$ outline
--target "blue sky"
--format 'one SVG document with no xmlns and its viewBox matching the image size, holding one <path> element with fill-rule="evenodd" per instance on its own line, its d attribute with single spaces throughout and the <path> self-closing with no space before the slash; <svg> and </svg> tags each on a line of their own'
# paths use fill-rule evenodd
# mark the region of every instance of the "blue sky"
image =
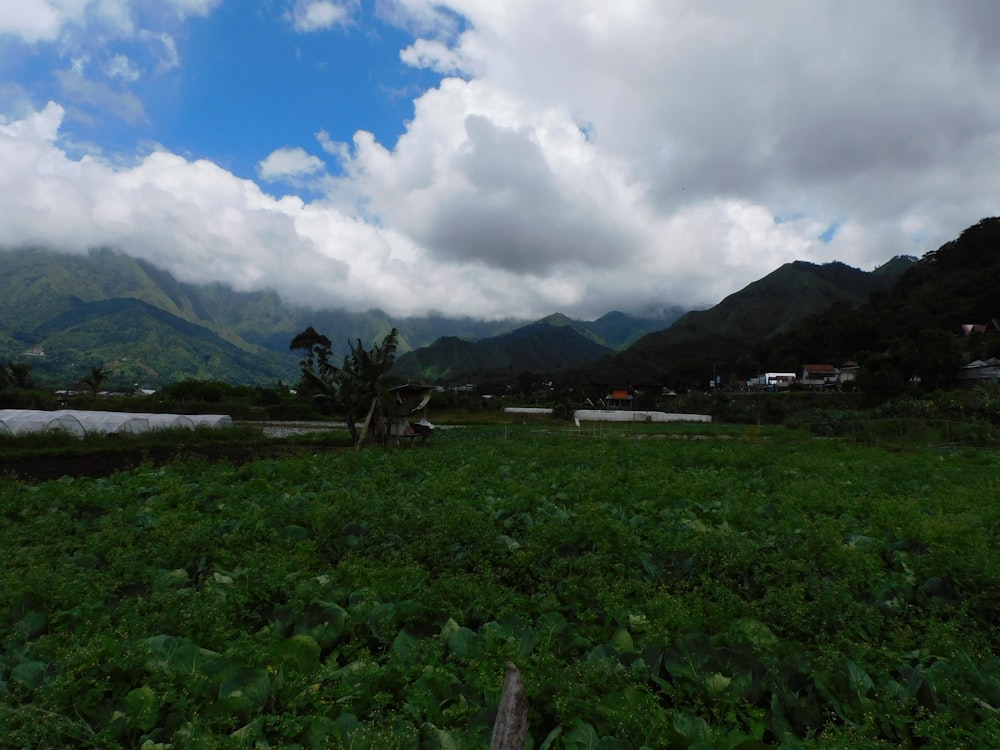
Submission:
<svg viewBox="0 0 1000 750">
<path fill-rule="evenodd" d="M 257 163 L 275 148 L 312 143 L 317 132 L 325 130 L 334 141 L 348 142 L 358 128 L 371 131 L 382 142 L 393 142 L 405 131 L 405 121 L 413 117 L 413 100 L 418 93 L 437 84 L 441 76 L 402 64 L 398 53 L 409 41 L 406 34 L 376 18 L 368 9 L 350 25 L 312 33 L 296 33 L 273 5 L 247 13 L 245 5 L 223 3 L 210 17 L 193 24 L 180 44 L 187 72 L 179 83 L 174 107 L 157 112 L 164 129 L 157 138 L 170 148 L 219 161 L 241 176 L 253 177 Z"/>
<path fill-rule="evenodd" d="M 76 254 L 102 245 L 150 260 L 187 281 L 223 281 L 239 289 L 274 288 L 293 303 L 356 309 L 381 308 L 399 316 L 424 313 L 533 318 L 557 311 L 590 319 L 613 309 L 635 312 L 672 305 L 708 306 L 791 260 L 834 261 L 871 269 L 897 254 L 923 255 L 997 209 L 1000 120 L 1000 6 L 988 0 L 883 0 L 877 4 L 831 0 L 621 0 L 200 0 L 17 0 L 0 6 L 0 248 L 36 245 Z"/>
<path fill-rule="evenodd" d="M 210 159 L 243 178 L 254 178 L 258 163 L 277 147 L 314 143 L 316 133 L 325 130 L 334 141 L 349 141 L 357 129 L 369 130 L 382 142 L 393 142 L 405 131 L 405 122 L 412 118 L 414 96 L 439 83 L 441 75 L 404 64 L 398 54 L 412 37 L 376 15 L 373 2 L 366 2 L 343 21 L 306 32 L 295 30 L 294 5 L 276 2 L 250 3 L 231 1 L 205 4 L 213 10 L 181 24 L 154 15 L 155 29 L 137 39 L 119 39 L 98 46 L 79 39 L 71 44 L 23 44 L 13 40 L 3 57 L 6 76 L 28 90 L 36 104 L 66 98 L 68 113 L 63 126 L 63 136 L 95 145 L 106 153 L 125 153 L 155 144 L 193 159 Z M 81 94 L 67 97 L 65 81 L 76 63 L 85 66 L 81 77 L 107 89 L 105 98 L 89 101 Z M 175 67 L 163 63 L 168 53 L 156 34 L 170 34 L 179 60 Z M 108 73 L 111 59 L 126 56 L 134 74 Z M 141 4 L 134 15 L 142 19 Z"/>
</svg>

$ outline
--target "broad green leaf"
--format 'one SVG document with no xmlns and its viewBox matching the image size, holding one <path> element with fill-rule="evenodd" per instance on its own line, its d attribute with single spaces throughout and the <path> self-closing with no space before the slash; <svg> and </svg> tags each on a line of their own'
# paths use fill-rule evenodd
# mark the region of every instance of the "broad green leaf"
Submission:
<svg viewBox="0 0 1000 750">
<path fill-rule="evenodd" d="M 162 670 L 172 674 L 189 675 L 206 671 L 207 664 L 216 662 L 222 657 L 218 653 L 199 647 L 191 641 L 166 635 L 157 635 L 146 639 L 145 643 L 150 648 L 150 656 L 146 663 L 146 668 L 152 670 Z"/>
<path fill-rule="evenodd" d="M 649 624 L 648 618 L 645 614 L 639 613 L 631 613 L 628 615 L 629 627 L 634 631 L 641 632 L 647 628 Z"/>
<path fill-rule="evenodd" d="M 237 741 L 239 747 L 254 747 L 263 734 L 264 717 L 259 717 L 231 733 L 230 737 Z"/>
<path fill-rule="evenodd" d="M 291 524 L 284 528 L 284 535 L 287 540 L 294 542 L 299 542 L 308 539 L 310 534 L 309 530 L 299 525 Z"/>
<path fill-rule="evenodd" d="M 162 701 L 147 684 L 141 687 L 129 691 L 125 697 L 125 704 L 127 712 L 127 718 L 130 723 L 145 731 L 149 731 L 156 726 Z"/>
<path fill-rule="evenodd" d="M 875 689 L 874 683 L 866 671 L 853 661 L 848 661 L 846 664 L 853 699 L 861 706 L 867 706 L 869 702 L 867 697 L 869 693 Z"/>
<path fill-rule="evenodd" d="M 17 665 L 10 671 L 10 681 L 20 685 L 30 690 L 39 687 L 42 683 L 44 679 L 44 675 L 48 665 L 44 662 L 38 661 L 28 661 Z"/>
<path fill-rule="evenodd" d="M 260 710 L 265 704 L 270 694 L 270 679 L 265 669 L 258 669 L 232 664 L 224 670 L 218 692 L 218 698 L 242 712 L 248 713 Z"/>
<path fill-rule="evenodd" d="M 619 628 L 612 637 L 609 643 L 613 647 L 620 653 L 634 653 L 634 644 L 631 634 L 624 628 Z"/>
<path fill-rule="evenodd" d="M 404 629 L 401 629 L 392 643 L 392 653 L 399 655 L 405 655 L 411 652 L 418 647 L 420 641 Z"/>
<path fill-rule="evenodd" d="M 561 736 L 563 729 L 561 725 L 556 727 L 551 731 L 549 733 L 539 746 L 538 750 L 549 750 L 557 738 Z"/>
<path fill-rule="evenodd" d="M 601 644 L 588 651 L 586 659 L 588 663 L 594 665 L 600 664 L 604 662 L 610 662 L 618 666 L 618 652 L 609 644 Z"/>
<path fill-rule="evenodd" d="M 24 615 L 18 623 L 14 626 L 14 630 L 23 641 L 30 641 L 44 633 L 48 625 L 48 619 L 44 613 L 35 610 L 31 610 Z"/>
<path fill-rule="evenodd" d="M 342 713 L 334 722 L 334 729 L 343 743 L 344 747 L 351 747 L 351 735 L 362 728 L 362 724 L 354 714 L 350 713 Z"/>
<path fill-rule="evenodd" d="M 466 659 L 473 655 L 478 649 L 481 639 L 479 635 L 474 631 L 463 626 L 454 632 L 449 636 L 447 641 L 449 650 L 461 659 Z"/>
<path fill-rule="evenodd" d="M 755 619 L 751 618 L 743 618 L 734 623 L 731 632 L 742 635 L 747 640 L 758 650 L 767 650 L 776 645 L 779 640 L 774 634 L 766 625 Z"/>
<path fill-rule="evenodd" d="M 390 602 L 376 605 L 368 612 L 367 619 L 368 627 L 373 636 L 381 640 L 386 639 L 390 633 L 395 631 L 397 616 L 397 606 Z"/>
<path fill-rule="evenodd" d="M 442 627 L 440 635 L 446 640 L 454 633 L 458 631 L 460 627 L 458 623 L 453 618 L 449 618 Z"/>
<path fill-rule="evenodd" d="M 564 736 L 563 743 L 564 747 L 568 750 L 597 750 L 600 744 L 600 738 L 595 729 L 588 723 L 578 718 L 573 720 L 571 727 Z"/>
<path fill-rule="evenodd" d="M 690 744 L 697 740 L 710 738 L 710 730 L 708 725 L 703 719 L 686 715 L 682 713 L 674 713 L 672 721 L 672 729 L 681 738 Z"/>
<path fill-rule="evenodd" d="M 499 535 L 499 539 L 508 551 L 515 551 L 521 549 L 522 545 L 519 541 L 507 535 Z"/>
<path fill-rule="evenodd" d="M 275 658 L 287 669 L 308 673 L 314 671 L 319 665 L 321 650 L 315 639 L 308 635 L 298 634 L 284 640 L 274 650 Z"/>
<path fill-rule="evenodd" d="M 429 747 L 430 750 L 459 750 L 457 743 L 451 734 L 443 729 L 432 728 Z"/>
<path fill-rule="evenodd" d="M 186 570 L 181 568 L 170 570 L 158 570 L 153 580 L 153 591 L 160 593 L 185 587 L 189 584 L 190 578 Z"/>
<path fill-rule="evenodd" d="M 711 695 L 717 695 L 725 691 L 729 686 L 733 679 L 718 672 L 715 672 L 704 679 L 706 687 Z"/>
<path fill-rule="evenodd" d="M 347 611 L 335 603 L 317 600 L 311 603 L 303 614 L 295 623 L 295 633 L 305 633 L 310 634 L 323 649 L 328 648 L 335 644 L 344 632 L 348 615 Z"/>
</svg>

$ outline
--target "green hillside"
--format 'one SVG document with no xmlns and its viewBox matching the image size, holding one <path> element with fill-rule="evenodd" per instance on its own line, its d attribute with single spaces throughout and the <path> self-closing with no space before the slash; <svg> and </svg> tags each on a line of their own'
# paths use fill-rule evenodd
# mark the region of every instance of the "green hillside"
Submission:
<svg viewBox="0 0 1000 750">
<path fill-rule="evenodd" d="M 410 379 L 424 379 L 441 382 L 455 382 L 517 375 L 524 371 L 547 372 L 591 362 L 613 351 L 580 332 L 574 323 L 564 316 L 557 315 L 538 321 L 505 334 L 476 341 L 468 341 L 452 337 L 442 338 L 430 346 L 399 356 L 393 369 L 393 374 Z"/>
<path fill-rule="evenodd" d="M 621 378 L 658 376 L 675 381 L 703 378 L 712 361 L 737 359 L 771 336 L 792 330 L 806 318 L 840 304 L 851 309 L 861 304 L 874 293 L 888 289 L 910 263 L 902 260 L 883 266 L 878 272 L 866 272 L 838 262 L 820 265 L 799 261 L 786 264 L 707 310 L 688 312 L 668 328 L 645 336 L 604 366 L 605 373 L 615 373 Z"/>
<path fill-rule="evenodd" d="M 66 379 L 66 374 L 78 375 L 94 366 L 101 365 L 112 371 L 109 385 L 116 388 L 132 385 L 157 385 L 191 378 L 239 383 L 290 381 L 297 377 L 295 363 L 291 358 L 263 350 L 251 352 L 230 343 L 211 330 L 170 314 L 141 300 L 116 298 L 81 304 L 35 330 L 35 334 L 43 343 L 44 356 L 35 357 L 32 364 L 38 374 L 55 382 Z"/>
<path fill-rule="evenodd" d="M 450 318 L 435 314 L 398 320 L 378 309 L 358 313 L 334 307 L 317 310 L 289 303 L 272 290 L 241 292 L 223 284 L 198 285 L 184 282 L 150 263 L 104 248 L 85 254 L 66 254 L 40 248 L 0 249 L 0 361 L 25 360 L 42 381 L 54 387 L 70 387 L 83 370 L 98 365 L 112 367 L 112 382 L 159 386 L 178 379 L 213 378 L 239 384 L 264 384 L 297 378 L 298 357 L 288 349 L 293 336 L 311 325 L 329 337 L 337 354 L 346 351 L 348 340 L 375 341 L 395 327 L 399 332 L 400 353 L 422 348 L 443 337 L 477 340 L 501 336 L 524 324 L 516 320 L 482 321 L 468 317 Z M 565 319 L 559 323 L 590 342 L 576 355 L 577 344 L 555 340 L 534 346 L 522 345 L 507 347 L 521 352 L 477 362 L 483 347 L 464 364 L 434 365 L 430 370 L 445 372 L 505 371 L 521 365 L 543 371 L 612 348 L 618 348 L 663 321 L 643 321 L 618 315 L 592 324 Z M 554 356 L 550 363 L 545 359 L 546 350 Z"/>
<path fill-rule="evenodd" d="M 799 261 L 785 265 L 707 310 L 686 312 L 670 307 L 660 317 L 644 319 L 614 311 L 594 321 L 577 321 L 558 313 L 525 326 L 513 320 L 487 321 L 431 315 L 400 320 L 376 309 L 361 313 L 332 308 L 314 310 L 288 303 L 273 291 L 240 292 L 222 284 L 197 285 L 183 282 L 153 265 L 110 250 L 97 250 L 85 255 L 67 255 L 34 248 L 0 251 L 0 360 L 27 360 L 46 383 L 65 388 L 89 366 L 111 366 L 114 380 L 156 386 L 185 378 L 210 378 L 254 385 L 297 379 L 297 356 L 287 348 L 295 335 L 310 325 L 330 338 L 337 354 L 345 352 L 348 340 L 377 341 L 395 326 L 399 332 L 399 353 L 394 373 L 402 377 L 455 383 L 515 376 L 522 372 L 552 373 L 561 370 L 577 378 L 624 382 L 638 378 L 659 379 L 676 387 L 701 384 L 715 362 L 725 372 L 797 368 L 804 361 L 831 362 L 892 349 L 893 337 L 922 335 L 923 330 L 954 330 L 962 322 L 983 323 L 997 316 L 996 218 L 967 229 L 960 238 L 919 261 L 900 255 L 870 273 L 839 263 L 820 265 Z M 925 342 L 915 349 L 923 352 L 933 344 Z"/>
<path fill-rule="evenodd" d="M 872 368 L 885 366 L 895 371 L 904 382 L 917 375 L 925 386 L 934 385 L 942 373 L 973 360 L 1000 355 L 1000 336 L 994 321 L 1000 321 L 1000 218 L 987 218 L 962 232 L 960 236 L 912 264 L 893 286 L 857 307 L 840 305 L 803 321 L 798 328 L 783 333 L 757 346 L 753 357 L 763 362 L 809 361 L 838 363 L 848 359 L 858 360 Z M 962 324 L 988 325 L 989 332 L 964 336 Z"/>
<path fill-rule="evenodd" d="M 646 333 L 666 327 L 683 312 L 678 308 L 671 308 L 674 317 L 639 318 L 617 311 L 610 312 L 594 321 L 578 321 L 559 312 L 506 332 L 476 340 L 450 336 L 442 337 L 430 345 L 405 354 L 398 359 L 393 372 L 402 377 L 440 382 L 451 382 L 499 378 L 526 371 L 549 373 L 564 369 L 585 366 L 624 348 Z"/>
</svg>

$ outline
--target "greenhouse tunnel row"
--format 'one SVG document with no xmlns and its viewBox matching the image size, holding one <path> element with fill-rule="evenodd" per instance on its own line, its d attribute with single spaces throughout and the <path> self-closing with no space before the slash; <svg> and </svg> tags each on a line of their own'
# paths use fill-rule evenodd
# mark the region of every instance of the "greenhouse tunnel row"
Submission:
<svg viewBox="0 0 1000 750">
<path fill-rule="evenodd" d="M 82 437 L 89 434 L 133 434 L 172 428 L 220 427 L 232 425 L 232 418 L 227 415 L 192 415 L 66 410 L 55 411 L 5 409 L 0 411 L 0 434 L 16 435 L 47 431 L 62 431 Z"/>
</svg>

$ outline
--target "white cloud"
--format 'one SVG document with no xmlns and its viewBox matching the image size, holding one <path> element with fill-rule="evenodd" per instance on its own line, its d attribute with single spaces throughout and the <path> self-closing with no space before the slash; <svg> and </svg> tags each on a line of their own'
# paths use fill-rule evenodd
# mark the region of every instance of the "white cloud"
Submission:
<svg viewBox="0 0 1000 750">
<path fill-rule="evenodd" d="M 711 304 L 791 260 L 839 261 L 870 269 L 898 253 L 923 254 L 993 212 L 1000 187 L 1000 40 L 988 32 L 1000 22 L 1000 4 L 886 0 L 878 3 L 772 0 L 751 4 L 729 0 L 548 0 L 379 0 L 379 16 L 418 36 L 400 52 L 402 61 L 451 76 L 415 99 L 413 115 L 398 141 L 384 144 L 363 129 L 346 145 L 318 131 L 318 146 L 340 164 L 338 176 L 327 175 L 323 161 L 296 144 L 275 151 L 258 165 L 260 179 L 326 186 L 324 200 L 277 199 L 215 165 L 159 151 L 126 168 L 61 151 L 57 123 L 64 110 L 53 106 L 0 127 L 0 222 L 7 242 L 40 241 L 74 247 L 112 243 L 149 258 L 186 278 L 228 280 L 240 286 L 270 285 L 299 300 L 360 308 L 378 305 L 398 315 L 436 309 L 457 314 L 540 316 L 557 310 L 579 315 L 668 304 Z M 360 5 L 298 2 L 290 17 L 301 31 L 349 20 Z M 65 103 L 102 100 L 134 118 L 141 113 L 116 88 L 89 88 L 63 73 Z M 70 7 L 34 2 L 38 15 L 16 23 L 49 34 L 44 9 Z M 839 226 L 831 240 L 820 239 L 831 225 Z M 212 9 L 193 0 L 177 7 Z M 16 22 L 0 14 L 0 30 Z"/>
<path fill-rule="evenodd" d="M 80 105 L 90 111 L 99 111 L 106 114 L 111 114 L 128 123 L 136 123 L 146 119 L 145 111 L 141 100 L 128 90 L 117 90 L 106 84 L 89 79 L 73 71 L 57 71 L 55 75 L 60 91 L 67 101 Z M 86 117 L 81 109 L 79 116 Z"/>
<path fill-rule="evenodd" d="M 34 43 L 54 40 L 67 31 L 75 28 L 78 33 L 89 33 L 88 27 L 100 28 L 105 31 L 113 30 L 117 36 L 132 36 L 136 31 L 134 20 L 137 9 L 147 0 L 6 0 L 0 7 L 0 34 L 10 34 L 18 36 L 28 43 Z M 205 16 L 218 6 L 223 0 L 156 0 L 156 6 L 172 9 L 176 18 L 182 20 L 191 16 Z"/>
<path fill-rule="evenodd" d="M 288 177 L 296 178 L 311 175 L 323 170 L 325 165 L 321 159 L 307 153 L 303 148 L 282 148 L 276 150 L 266 157 L 258 166 L 258 173 L 263 180 L 273 181 Z"/>
<path fill-rule="evenodd" d="M 443 75 L 451 76 L 465 73 L 470 74 L 476 70 L 475 61 L 464 55 L 461 51 L 449 46 L 443 42 L 437 40 L 417 39 L 413 44 L 401 51 L 400 58 L 403 62 L 414 67 L 431 69 Z"/>
<path fill-rule="evenodd" d="M 445 3 L 439 3 L 435 0 L 376 0 L 376 14 L 384 21 L 407 31 L 417 37 L 429 37 L 440 40 L 452 40 L 461 26 L 461 13 L 451 9 Z"/>
<path fill-rule="evenodd" d="M 19 36 L 29 43 L 55 38 L 62 24 L 62 19 L 59 9 L 47 0 L 20 0 L 20 2 L 7 2 L 0 10 L 0 34 L 10 34 Z"/>
<path fill-rule="evenodd" d="M 139 33 L 139 38 L 146 42 L 150 53 L 156 61 L 156 72 L 164 72 L 179 67 L 180 59 L 174 38 L 166 32 L 156 32 L 144 30 Z"/>
<path fill-rule="evenodd" d="M 401 52 L 404 62 L 457 76 L 419 97 L 405 135 L 389 147 L 360 132 L 345 163 L 343 187 L 352 188 L 369 213 L 414 238 L 439 258 L 558 278 L 572 286 L 580 305 L 595 291 L 593 268 L 601 268 L 601 286 L 623 304 L 654 287 L 682 302 L 713 302 L 789 260 L 839 260 L 870 268 L 901 252 L 921 254 L 992 211 L 999 180 L 984 154 L 1000 154 L 1000 43 L 980 30 L 1000 13 L 978 4 L 974 19 L 961 7 L 890 2 L 871 5 L 774 1 L 753 5 L 731 2 L 554 2 L 453 0 L 433 4 L 435 10 L 463 15 L 466 27 L 449 39 L 432 30 Z M 421 0 L 395 0 L 395 13 L 411 11 L 418 26 L 429 6 Z M 829 244 L 818 238 L 834 222 L 842 226 Z M 910 229 L 916 216 L 923 217 L 918 241 Z M 778 222 L 775 216 L 802 216 L 795 222 Z"/>
<path fill-rule="evenodd" d="M 396 231 L 380 228 L 321 203 L 306 204 L 294 197 L 277 199 L 266 194 L 253 182 L 240 179 L 208 161 L 191 161 L 164 151 L 154 152 L 129 167 L 115 166 L 91 157 L 72 160 L 58 147 L 58 130 L 65 110 L 51 103 L 42 112 L 0 125 L 0 216 L 6 246 L 40 242 L 65 251 L 81 252 L 93 246 L 120 247 L 139 257 L 149 259 L 180 278 L 193 281 L 220 280 L 240 289 L 271 287 L 297 303 L 367 309 L 375 302 L 396 315 L 414 314 L 432 306 L 456 315 L 478 310 L 497 317 L 507 314 L 512 299 L 527 306 L 548 282 L 542 279 L 525 281 L 507 273 L 483 280 L 475 266 L 434 262 L 418 245 Z"/>
<path fill-rule="evenodd" d="M 134 63 L 126 56 L 122 54 L 115 54 L 109 59 L 105 65 L 105 73 L 111 78 L 119 78 L 129 82 L 134 82 L 140 77 L 140 73 Z"/>
<path fill-rule="evenodd" d="M 173 7 L 178 15 L 182 18 L 190 16 L 199 16 L 203 17 L 208 15 L 217 7 L 221 4 L 222 0 L 163 0 L 164 4 Z"/>
<path fill-rule="evenodd" d="M 303 32 L 312 32 L 329 29 L 335 26 L 344 24 L 349 21 L 353 2 L 335 2 L 331 0 L 296 0 L 287 17 L 296 31 Z"/>
</svg>

